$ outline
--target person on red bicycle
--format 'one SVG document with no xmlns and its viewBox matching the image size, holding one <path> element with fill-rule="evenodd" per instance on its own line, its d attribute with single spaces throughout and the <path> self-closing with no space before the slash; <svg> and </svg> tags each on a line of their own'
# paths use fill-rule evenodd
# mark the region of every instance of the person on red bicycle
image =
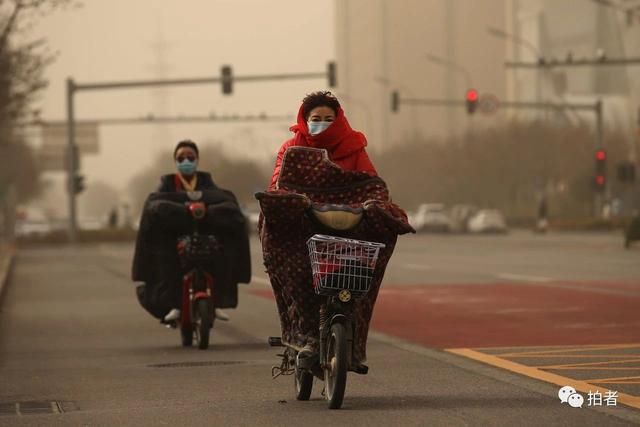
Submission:
<svg viewBox="0 0 640 427">
<path fill-rule="evenodd" d="M 167 174 L 161 177 L 160 184 L 156 191 L 159 192 L 173 192 L 192 191 L 215 190 L 219 188 L 214 183 L 210 173 L 197 170 L 199 158 L 199 151 L 196 143 L 190 140 L 179 141 L 174 150 L 173 155 L 177 171 L 176 173 Z M 181 287 L 179 283 L 168 283 L 173 281 L 164 280 L 160 282 L 156 291 L 159 298 L 172 306 L 169 312 L 164 316 L 163 320 L 168 323 L 176 320 L 180 318 Z M 215 312 L 216 318 L 222 320 L 229 320 L 229 316 L 221 310 L 216 307 Z"/>
</svg>

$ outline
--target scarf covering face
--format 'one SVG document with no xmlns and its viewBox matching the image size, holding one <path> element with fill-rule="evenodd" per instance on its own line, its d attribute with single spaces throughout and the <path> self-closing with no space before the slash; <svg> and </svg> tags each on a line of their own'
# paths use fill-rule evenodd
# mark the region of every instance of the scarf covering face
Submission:
<svg viewBox="0 0 640 427">
<path fill-rule="evenodd" d="M 318 339 L 320 305 L 325 299 L 315 294 L 306 240 L 321 230 L 306 212 L 313 203 L 324 204 L 345 204 L 364 208 L 364 220 L 348 233 L 350 238 L 384 243 L 386 247 L 380 253 L 373 276 L 371 289 L 365 297 L 356 301 L 354 314 L 357 320 L 354 356 L 363 363 L 366 359 L 366 343 L 370 319 L 387 263 L 391 257 L 398 235 L 414 231 L 408 223 L 405 212 L 391 202 L 386 185 L 382 179 L 363 172 L 343 170 L 330 161 L 325 150 L 302 147 L 291 147 L 286 151 L 278 181 L 278 190 L 259 193 L 255 196 L 260 202 L 263 219 L 259 232 L 263 249 L 264 263 L 270 278 L 280 317 L 283 341 L 301 346 Z"/>
<path fill-rule="evenodd" d="M 339 106 L 335 119 L 329 127 L 321 133 L 314 135 L 310 135 L 308 128 L 307 121 L 304 116 L 303 106 L 301 106 L 298 113 L 297 120 L 297 124 L 290 127 L 290 130 L 295 133 L 295 146 L 302 146 L 327 150 L 331 159 L 336 160 L 347 157 L 359 151 L 367 146 L 367 141 L 364 135 L 360 132 L 353 130 L 346 119 L 343 109 Z"/>
</svg>

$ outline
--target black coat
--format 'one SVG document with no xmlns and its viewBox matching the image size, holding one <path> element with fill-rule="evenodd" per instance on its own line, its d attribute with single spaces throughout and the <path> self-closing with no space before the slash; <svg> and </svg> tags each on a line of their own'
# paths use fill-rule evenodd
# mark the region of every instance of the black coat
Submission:
<svg viewBox="0 0 640 427">
<path fill-rule="evenodd" d="M 194 222 L 184 205 L 188 198 L 186 192 L 163 191 L 151 193 L 145 202 L 138 232 L 132 268 L 132 280 L 145 283 L 149 294 L 153 293 L 153 287 L 161 283 L 169 283 L 173 286 L 180 286 L 180 279 L 183 273 L 176 250 L 177 237 L 189 233 L 193 230 Z M 237 283 L 249 283 L 251 278 L 251 269 L 249 243 L 245 218 L 232 192 L 215 187 L 209 174 L 199 172 L 197 190 L 203 189 L 202 201 L 207 205 L 207 212 L 199 227 L 202 231 L 216 235 L 223 245 L 223 251 L 216 259 L 213 269 L 216 285 L 216 293 L 215 306 L 221 308 L 232 308 L 238 305 Z M 175 188 L 175 175 L 162 176 L 161 189 Z M 166 307 L 157 310 L 144 304 L 144 308 L 151 312 L 154 316 L 159 317 Z M 200 187 L 209 187 L 213 186 L 213 190 Z"/>
<path fill-rule="evenodd" d="M 197 191 L 218 189 L 218 188 L 213 181 L 210 173 L 206 172 L 197 171 L 197 181 L 195 190 Z M 175 174 L 169 174 L 161 176 L 161 182 L 156 192 L 177 192 L 175 181 L 177 175 Z"/>
</svg>

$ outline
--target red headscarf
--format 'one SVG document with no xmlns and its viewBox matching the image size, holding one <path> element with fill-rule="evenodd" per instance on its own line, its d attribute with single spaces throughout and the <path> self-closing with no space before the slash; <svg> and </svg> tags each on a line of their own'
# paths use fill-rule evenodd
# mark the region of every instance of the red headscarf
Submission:
<svg viewBox="0 0 640 427">
<path fill-rule="evenodd" d="M 335 119 L 329 127 L 320 133 L 315 135 L 310 135 L 308 130 L 307 121 L 304 115 L 304 109 L 302 105 L 298 111 L 297 124 L 290 127 L 290 130 L 295 133 L 294 141 L 293 145 L 325 149 L 327 150 L 331 159 L 338 160 L 349 156 L 359 151 L 368 145 L 365 136 L 360 132 L 353 130 L 350 126 L 345 116 L 342 108 L 338 107 Z"/>
</svg>

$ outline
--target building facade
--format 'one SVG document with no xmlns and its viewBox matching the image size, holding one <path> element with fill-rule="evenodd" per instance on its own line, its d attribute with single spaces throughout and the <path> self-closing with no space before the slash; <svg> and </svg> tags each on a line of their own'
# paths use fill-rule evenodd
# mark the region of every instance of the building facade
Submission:
<svg viewBox="0 0 640 427">
<path fill-rule="evenodd" d="M 536 61 L 538 56 L 544 57 L 546 61 L 601 60 L 623 58 L 640 58 L 640 1 L 624 0 L 601 2 L 590 0 L 512 0 L 507 19 L 518 42 L 511 41 L 508 49 L 515 61 Z M 640 112 L 640 63 L 624 65 L 604 65 L 576 66 L 533 69 L 512 69 L 509 77 L 514 83 L 509 94 L 515 99 L 528 100 L 536 99 L 536 93 L 530 82 L 537 75 L 540 85 L 538 97 L 544 101 L 593 103 L 599 99 L 603 102 L 603 113 L 606 126 L 625 133 L 630 142 L 636 137 Z M 567 120 L 594 123 L 593 114 L 567 112 L 563 115 Z M 629 156 L 633 159 L 638 158 L 631 144 Z"/>
<path fill-rule="evenodd" d="M 442 99 L 463 101 L 467 89 L 473 87 L 481 94 L 489 93 L 502 100 L 507 94 L 506 72 L 504 65 L 507 53 L 504 41 L 490 36 L 487 32 L 488 27 L 505 28 L 508 0 L 337 0 L 335 4 L 336 18 L 336 59 L 338 66 L 338 93 L 353 127 L 366 132 L 372 152 L 417 138 L 442 137 L 453 134 L 461 134 L 472 127 L 483 126 L 481 114 L 467 115 L 464 105 L 447 106 L 405 105 L 402 100 L 410 99 Z M 400 97 L 399 111 L 391 112 L 391 94 L 398 90 Z"/>
</svg>

